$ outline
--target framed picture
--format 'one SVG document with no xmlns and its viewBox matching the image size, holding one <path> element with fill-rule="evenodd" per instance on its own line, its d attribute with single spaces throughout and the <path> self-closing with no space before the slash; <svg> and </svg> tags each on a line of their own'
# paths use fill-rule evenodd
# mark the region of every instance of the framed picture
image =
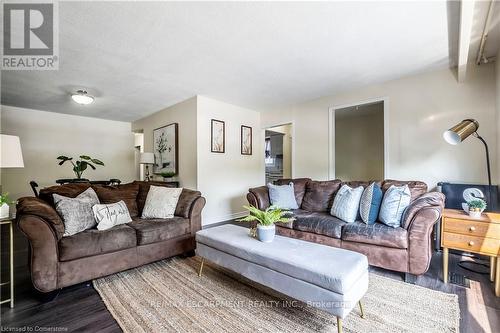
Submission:
<svg viewBox="0 0 500 333">
<path fill-rule="evenodd" d="M 244 155 L 252 155 L 252 127 L 242 125 L 241 128 L 241 154 Z"/>
<path fill-rule="evenodd" d="M 218 153 L 224 153 L 225 151 L 225 122 L 220 120 L 212 119 L 211 122 L 211 152 Z"/>
<path fill-rule="evenodd" d="M 155 162 L 153 170 L 154 174 L 159 174 L 169 172 L 178 173 L 178 123 L 173 123 L 157 129 L 153 130 L 153 151 L 155 158 Z"/>
</svg>

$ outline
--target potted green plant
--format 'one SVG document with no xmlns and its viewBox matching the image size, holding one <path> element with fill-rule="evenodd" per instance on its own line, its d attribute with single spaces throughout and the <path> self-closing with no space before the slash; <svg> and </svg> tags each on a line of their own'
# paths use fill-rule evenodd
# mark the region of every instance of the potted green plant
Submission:
<svg viewBox="0 0 500 333">
<path fill-rule="evenodd" d="M 0 218 L 8 218 L 9 216 L 9 205 L 15 202 L 9 199 L 8 193 L 4 193 L 6 194 L 0 194 Z"/>
<path fill-rule="evenodd" d="M 477 219 L 481 217 L 481 214 L 485 209 L 487 205 L 485 201 L 481 199 L 475 199 L 468 202 L 467 203 L 470 217 Z"/>
<path fill-rule="evenodd" d="M 63 165 L 66 162 L 70 162 L 73 167 L 73 171 L 77 179 L 81 179 L 84 171 L 89 167 L 94 170 L 96 169 L 95 165 L 104 166 L 103 162 L 97 159 L 92 158 L 86 155 L 80 155 L 80 160 L 73 162 L 73 157 L 61 156 L 57 157 L 57 160 L 60 160 L 59 165 Z"/>
<path fill-rule="evenodd" d="M 242 206 L 249 211 L 249 215 L 236 221 L 243 222 L 252 222 L 257 221 L 256 235 L 259 240 L 263 242 L 272 242 L 274 238 L 275 234 L 275 223 L 288 223 L 293 221 L 295 219 L 292 217 L 286 217 L 292 215 L 292 212 L 279 208 L 272 206 L 263 211 L 260 210 L 252 206 Z"/>
<path fill-rule="evenodd" d="M 164 178 L 164 181 L 173 181 L 173 177 L 177 174 L 174 172 L 163 172 L 159 174 Z"/>
</svg>

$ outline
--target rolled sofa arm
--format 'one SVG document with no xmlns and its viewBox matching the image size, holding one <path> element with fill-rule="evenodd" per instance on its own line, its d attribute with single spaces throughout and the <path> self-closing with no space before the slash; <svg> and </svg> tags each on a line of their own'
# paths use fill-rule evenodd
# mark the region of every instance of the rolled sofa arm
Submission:
<svg viewBox="0 0 500 333">
<path fill-rule="evenodd" d="M 197 231 L 201 230 L 201 223 L 202 215 L 201 217 L 202 210 L 204 207 L 206 203 L 206 199 L 204 197 L 200 196 L 194 200 L 191 206 L 189 211 L 189 215 L 191 230 L 191 234 L 194 235 Z"/>
<path fill-rule="evenodd" d="M 270 201 L 269 194 L 267 186 L 260 186 L 262 187 L 251 188 L 249 189 L 249 193 L 247 195 L 247 199 L 250 205 L 257 208 L 261 210 L 263 210 L 267 209 L 270 205 Z"/>
<path fill-rule="evenodd" d="M 50 227 L 54 229 L 58 240 L 61 239 L 65 231 L 64 223 L 61 218 L 53 207 L 43 200 L 35 197 L 24 197 L 19 199 L 16 208 L 17 212 L 17 216 L 30 215 L 36 216 L 44 220 L 49 223 Z"/>
<path fill-rule="evenodd" d="M 409 252 L 409 273 L 416 275 L 422 275 L 428 270 L 432 256 L 431 239 L 431 234 L 434 224 L 440 219 L 444 205 L 444 195 L 439 192 L 429 192 L 416 199 L 406 210 L 403 219 L 403 227 L 408 230 Z"/>
<path fill-rule="evenodd" d="M 51 223 L 38 216 L 22 214 L 17 217 L 17 223 L 20 229 L 28 239 L 30 244 L 31 250 L 30 266 L 32 283 L 36 289 L 42 292 L 49 292 L 58 289 L 58 246 L 58 237 Z"/>
</svg>

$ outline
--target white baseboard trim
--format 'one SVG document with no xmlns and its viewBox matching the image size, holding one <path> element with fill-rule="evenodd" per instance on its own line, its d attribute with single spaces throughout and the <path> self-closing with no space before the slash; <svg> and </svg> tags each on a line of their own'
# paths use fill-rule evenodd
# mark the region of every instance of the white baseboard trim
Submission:
<svg viewBox="0 0 500 333">
<path fill-rule="evenodd" d="M 208 218 L 207 221 L 202 221 L 202 225 L 204 226 L 208 226 L 212 224 L 220 223 L 229 221 L 240 218 L 244 217 L 249 214 L 248 213 L 247 211 L 242 211 L 244 212 L 239 212 L 213 218 Z"/>
</svg>

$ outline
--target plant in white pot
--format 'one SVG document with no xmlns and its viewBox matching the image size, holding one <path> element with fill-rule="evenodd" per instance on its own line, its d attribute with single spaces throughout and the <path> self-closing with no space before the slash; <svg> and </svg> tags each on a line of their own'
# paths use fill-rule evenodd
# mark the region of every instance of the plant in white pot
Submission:
<svg viewBox="0 0 500 333">
<path fill-rule="evenodd" d="M 295 219 L 287 216 L 291 216 L 293 212 L 272 206 L 263 211 L 260 210 L 252 206 L 242 206 L 249 211 L 249 215 L 237 221 L 242 222 L 258 222 L 256 230 L 256 234 L 258 239 L 263 242 L 271 242 L 274 240 L 275 232 L 275 223 L 287 223 L 291 222 Z M 252 229 L 251 232 L 252 235 Z"/>
<path fill-rule="evenodd" d="M 4 193 L 6 194 L 0 194 L 0 218 L 8 218 L 9 216 L 9 205 L 13 203 L 8 196 L 8 193 Z"/>
<path fill-rule="evenodd" d="M 481 214 L 485 209 L 487 205 L 485 201 L 481 199 L 475 199 L 468 202 L 467 203 L 470 217 L 477 219 L 481 217 Z"/>
</svg>

